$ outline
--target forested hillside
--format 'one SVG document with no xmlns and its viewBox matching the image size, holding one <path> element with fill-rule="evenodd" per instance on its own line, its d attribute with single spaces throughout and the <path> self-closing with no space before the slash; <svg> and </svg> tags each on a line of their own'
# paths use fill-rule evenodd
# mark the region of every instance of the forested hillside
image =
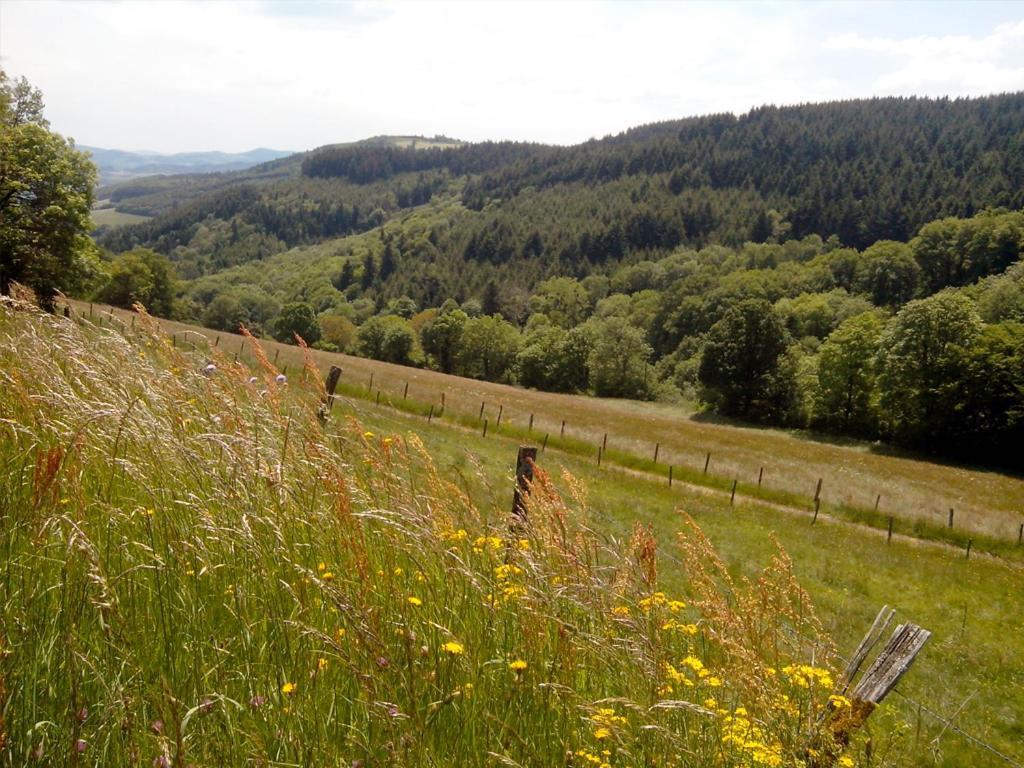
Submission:
<svg viewBox="0 0 1024 768">
<path fill-rule="evenodd" d="M 546 389 L 625 397 L 699 399 L 726 416 L 891 440 L 934 451 L 1009 461 L 1003 447 L 1020 438 L 1024 418 L 1024 274 L 1017 265 L 1024 245 L 1024 160 L 1024 93 L 973 99 L 879 99 L 759 110 L 655 124 L 573 147 L 402 137 L 326 147 L 235 174 L 147 180 L 113 189 L 109 196 L 123 210 L 157 215 L 152 220 L 104 234 L 99 241 L 117 255 L 96 297 L 124 305 L 137 300 L 216 328 L 253 330 L 392 361 Z M 180 283 L 156 297 L 157 276 L 172 269 Z"/>
</svg>

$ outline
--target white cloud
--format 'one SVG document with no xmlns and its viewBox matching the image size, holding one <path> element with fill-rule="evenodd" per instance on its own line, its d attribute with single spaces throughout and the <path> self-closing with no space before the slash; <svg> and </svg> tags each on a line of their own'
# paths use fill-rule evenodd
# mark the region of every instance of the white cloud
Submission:
<svg viewBox="0 0 1024 768">
<path fill-rule="evenodd" d="M 87 144 L 171 151 L 189 149 L 246 149 L 257 145 L 298 149 L 385 133 L 444 133 L 472 140 L 510 138 L 569 143 L 653 121 L 715 111 L 742 111 L 764 103 L 790 103 L 909 91 L 980 93 L 1024 87 L 1020 76 L 1023 22 L 1007 24 L 979 37 L 872 37 L 870 25 L 839 38 L 815 4 L 630 3 L 309 3 L 177 2 L 61 3 L 0 0 L 0 56 L 8 72 L 25 75 L 44 92 L 53 126 Z"/>
<path fill-rule="evenodd" d="M 874 90 L 879 94 L 966 95 L 1020 90 L 1024 88 L 1024 20 L 998 25 L 991 33 L 981 36 L 964 35 L 914 36 L 903 38 L 868 36 L 852 33 L 831 38 L 824 43 L 827 49 L 880 55 L 890 62 L 888 68 L 873 81 Z"/>
</svg>

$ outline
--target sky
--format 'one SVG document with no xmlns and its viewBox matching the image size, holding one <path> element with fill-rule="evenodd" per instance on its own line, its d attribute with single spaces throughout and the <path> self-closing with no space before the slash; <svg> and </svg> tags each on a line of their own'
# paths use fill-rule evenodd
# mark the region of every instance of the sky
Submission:
<svg viewBox="0 0 1024 768">
<path fill-rule="evenodd" d="M 206 150 L 242 151 L 261 146 L 295 151 L 383 134 L 445 135 L 469 141 L 512 139 L 571 144 L 652 122 L 723 111 L 742 113 L 756 106 L 890 95 L 969 96 L 1024 90 L 1024 2 L 557 2 L 266 2 L 123 0 L 116 2 L 0 0 L 0 66 L 11 76 L 24 76 L 43 91 L 52 128 L 88 146 L 167 152 Z"/>
</svg>

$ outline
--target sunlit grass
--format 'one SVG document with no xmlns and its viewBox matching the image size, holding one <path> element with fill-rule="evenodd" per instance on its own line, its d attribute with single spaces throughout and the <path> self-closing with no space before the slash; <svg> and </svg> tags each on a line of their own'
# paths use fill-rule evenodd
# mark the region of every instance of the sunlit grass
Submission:
<svg viewBox="0 0 1024 768">
<path fill-rule="evenodd" d="M 452 474 L 413 433 L 360 422 L 341 403 L 326 421 L 319 419 L 319 371 L 292 367 L 285 382 L 259 352 L 253 370 L 214 349 L 195 354 L 177 347 L 144 317 L 127 334 L 7 306 L 0 309 L 0 552 L 4 568 L 0 631 L 3 764 L 160 765 L 797 765 L 832 747 L 826 734 L 834 676 L 831 645 L 781 550 L 764 549 L 760 579 L 748 582 L 728 570 L 698 528 L 677 517 L 685 573 L 659 559 L 657 541 L 645 527 L 609 527 L 605 510 L 571 474 L 538 477 L 529 501 L 529 524 L 509 519 L 509 477 L 483 465 Z M 882 713 L 873 736 L 876 746 L 906 747 Z"/>
</svg>

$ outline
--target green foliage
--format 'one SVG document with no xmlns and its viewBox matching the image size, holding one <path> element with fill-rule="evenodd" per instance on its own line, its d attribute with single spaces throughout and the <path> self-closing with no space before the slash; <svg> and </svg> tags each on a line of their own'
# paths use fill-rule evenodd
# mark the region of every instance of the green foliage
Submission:
<svg viewBox="0 0 1024 768">
<path fill-rule="evenodd" d="M 653 399 L 656 381 L 653 367 L 649 363 L 652 351 L 642 331 L 618 316 L 595 320 L 588 324 L 588 330 L 592 345 L 587 358 L 592 391 L 599 396 Z"/>
<path fill-rule="evenodd" d="M 97 300 L 123 308 L 129 308 L 136 303 L 142 304 L 150 313 L 162 317 L 173 317 L 176 286 L 172 265 L 167 258 L 149 249 L 141 248 L 118 255 L 109 269 L 107 282 L 96 293 Z M 236 325 L 229 330 L 238 330 Z"/>
<path fill-rule="evenodd" d="M 520 335 L 517 329 L 498 315 L 486 316 L 468 318 L 463 325 L 456 361 L 457 369 L 460 375 L 493 381 L 511 381 L 514 375 L 514 368 L 521 341 Z"/>
<path fill-rule="evenodd" d="M 885 323 L 877 312 L 866 312 L 845 320 L 823 343 L 818 354 L 817 387 L 813 416 L 816 424 L 832 431 L 868 436 L 876 434 L 878 419 L 878 409 L 876 389 L 876 360 Z"/>
<path fill-rule="evenodd" d="M 455 369 L 456 360 L 462 339 L 463 330 L 468 319 L 467 314 L 460 309 L 447 307 L 442 309 L 439 315 L 425 324 L 420 333 L 422 347 L 432 365 L 445 373 L 452 373 Z"/>
<path fill-rule="evenodd" d="M 0 69 L 0 240 L 0 293 L 7 294 L 11 283 L 16 281 L 33 289 L 44 306 L 51 306 L 56 292 L 79 293 L 86 291 L 96 274 L 96 251 L 87 237 L 91 227 L 89 212 L 92 205 L 96 171 L 86 154 L 76 151 L 73 142 L 51 131 L 42 115 L 42 96 L 24 80 L 12 81 Z"/>
<path fill-rule="evenodd" d="M 310 345 L 320 340 L 320 328 L 313 309 L 309 304 L 302 302 L 293 302 L 284 306 L 274 324 L 273 335 L 277 340 L 294 345 L 296 335 Z"/>
<path fill-rule="evenodd" d="M 321 331 L 320 348 L 329 348 L 325 345 L 330 345 L 330 350 L 344 353 L 351 351 L 355 345 L 357 337 L 357 328 L 353 322 L 346 317 L 332 314 L 320 317 L 319 322 Z"/>
<path fill-rule="evenodd" d="M 746 299 L 732 306 L 710 330 L 704 347 L 699 370 L 699 379 L 707 391 L 707 396 L 723 414 L 760 421 L 783 417 L 791 390 L 786 381 L 781 381 L 780 360 L 786 350 L 787 340 L 785 328 L 779 315 L 766 300 Z"/>
<path fill-rule="evenodd" d="M 567 331 L 558 326 L 542 323 L 538 323 L 524 334 L 523 343 L 517 358 L 518 379 L 523 385 L 549 391 L 564 392 L 586 391 L 590 378 L 589 361 L 593 346 L 593 329 L 589 324 L 571 329 Z M 539 314 L 532 317 L 544 317 Z"/>
<path fill-rule="evenodd" d="M 206 327 L 228 332 L 237 333 L 240 327 L 248 324 L 249 314 L 239 301 L 233 295 L 225 293 L 217 296 L 210 302 L 202 316 L 202 324 Z"/>
<path fill-rule="evenodd" d="M 948 437 L 955 417 L 957 392 L 963 377 L 964 352 L 974 344 L 982 332 L 982 323 L 972 302 L 965 296 L 952 292 L 943 292 L 928 298 L 911 302 L 899 312 L 881 339 L 879 383 L 882 419 L 886 430 L 901 442 L 921 447 L 930 447 L 931 439 Z"/>
<path fill-rule="evenodd" d="M 396 315 L 372 316 L 358 329 L 358 350 L 362 355 L 383 361 L 407 365 L 413 363 L 416 350 L 416 336 L 409 321 Z"/>
<path fill-rule="evenodd" d="M 906 244 L 890 241 L 879 241 L 865 250 L 858 266 L 855 280 L 858 291 L 869 296 L 872 302 L 878 306 L 895 307 L 902 305 L 917 295 L 921 269 Z"/>
</svg>

